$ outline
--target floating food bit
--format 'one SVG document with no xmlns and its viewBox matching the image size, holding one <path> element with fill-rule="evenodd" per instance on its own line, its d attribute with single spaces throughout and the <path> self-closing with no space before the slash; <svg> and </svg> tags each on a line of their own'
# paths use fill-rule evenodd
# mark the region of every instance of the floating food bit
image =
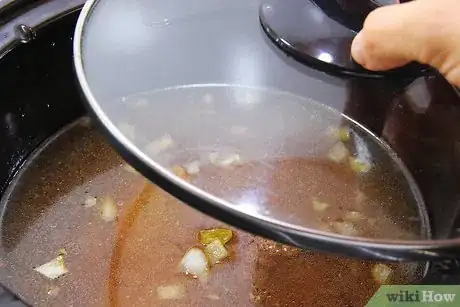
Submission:
<svg viewBox="0 0 460 307">
<path fill-rule="evenodd" d="M 233 154 L 235 155 L 230 155 L 221 160 L 219 164 L 223 166 L 235 165 L 240 163 L 241 161 L 240 155 L 238 154 Z"/>
<path fill-rule="evenodd" d="M 187 179 L 188 177 L 188 175 L 185 169 L 182 167 L 178 165 L 176 165 L 172 167 L 172 172 L 177 176 L 182 179 Z"/>
<path fill-rule="evenodd" d="M 347 142 L 351 139 L 350 130 L 348 127 L 338 127 L 340 128 L 333 127 L 329 127 L 327 130 L 327 134 L 333 137 L 342 142 Z"/>
<path fill-rule="evenodd" d="M 52 260 L 38 267 L 34 268 L 34 270 L 46 277 L 53 280 L 69 272 L 65 265 L 64 260 L 64 255 L 60 254 L 59 256 Z"/>
<path fill-rule="evenodd" d="M 345 127 L 341 127 L 341 128 L 335 130 L 334 134 L 337 138 L 339 140 L 343 142 L 348 142 L 350 139 L 350 132 L 349 128 Z"/>
<path fill-rule="evenodd" d="M 201 244 L 206 245 L 211 243 L 216 240 L 218 240 L 224 245 L 229 242 L 232 238 L 233 234 L 232 230 L 223 228 L 215 228 L 213 229 L 201 230 L 198 235 L 198 239 Z"/>
<path fill-rule="evenodd" d="M 349 156 L 349 152 L 348 150 L 342 142 L 338 142 L 331 148 L 328 154 L 328 158 L 333 161 L 337 163 L 341 163 L 342 162 Z"/>
<path fill-rule="evenodd" d="M 185 171 L 190 175 L 195 175 L 199 173 L 200 169 L 200 162 L 198 161 L 194 161 L 184 165 L 184 167 Z"/>
<path fill-rule="evenodd" d="M 216 264 L 220 262 L 224 259 L 229 256 L 229 254 L 227 250 L 220 240 L 217 239 L 206 245 L 205 249 L 205 253 L 210 261 L 211 266 Z"/>
<path fill-rule="evenodd" d="M 338 233 L 342 235 L 349 236 L 354 236 L 358 235 L 358 232 L 356 228 L 353 223 L 346 221 L 342 221 L 344 222 L 337 222 L 333 223 L 333 227 L 336 231 Z"/>
<path fill-rule="evenodd" d="M 214 152 L 209 155 L 209 159 L 212 164 L 219 166 L 230 166 L 237 165 L 241 163 L 241 158 L 239 154 L 221 154 Z"/>
<path fill-rule="evenodd" d="M 354 172 L 359 174 L 361 173 L 365 173 L 369 171 L 371 167 L 368 163 L 365 162 L 360 160 L 356 157 L 350 157 L 349 159 L 349 163 L 351 168 Z"/>
<path fill-rule="evenodd" d="M 326 203 L 320 201 L 315 198 L 313 198 L 312 203 L 313 203 L 313 207 L 314 211 L 321 212 L 326 210 L 330 205 Z"/>
<path fill-rule="evenodd" d="M 364 217 L 360 212 L 356 211 L 350 211 L 345 214 L 345 219 L 352 222 L 356 222 L 361 220 L 365 218 Z"/>
<path fill-rule="evenodd" d="M 219 157 L 219 153 L 215 152 L 213 152 L 209 154 L 209 161 L 213 164 L 215 164 Z"/>
<path fill-rule="evenodd" d="M 185 296 L 186 292 L 186 291 L 185 287 L 181 284 L 174 284 L 176 285 L 171 285 L 159 286 L 157 289 L 157 293 L 158 297 L 162 300 L 177 300 L 181 299 Z"/>
<path fill-rule="evenodd" d="M 207 278 L 208 270 L 208 261 L 206 256 L 204 252 L 199 248 L 195 247 L 188 250 L 182 259 L 179 265 L 179 268 L 181 272 L 196 278 L 203 280 Z"/>
<path fill-rule="evenodd" d="M 203 281 L 206 281 L 208 275 L 209 267 L 218 263 L 230 255 L 225 247 L 225 243 L 229 242 L 233 235 L 231 230 L 220 228 L 214 228 L 216 229 L 203 230 L 199 232 L 198 237 L 201 244 L 205 245 L 204 252 L 201 248 L 195 247 L 188 250 L 182 259 L 179 265 L 179 270 L 183 273 L 190 275 Z"/>
<path fill-rule="evenodd" d="M 99 206 L 102 219 L 107 222 L 111 222 L 115 220 L 117 216 L 117 210 L 118 210 L 116 205 L 112 198 L 108 197 L 104 197 L 100 199 L 100 202 Z"/>
<path fill-rule="evenodd" d="M 56 297 L 59 293 L 60 288 L 56 286 L 54 286 L 50 287 L 47 291 L 47 295 L 49 295 L 51 297 Z"/>
<path fill-rule="evenodd" d="M 372 271 L 372 275 L 375 281 L 379 284 L 386 284 L 390 282 L 393 271 L 390 267 L 384 264 L 377 264 L 373 266 Z"/>
<path fill-rule="evenodd" d="M 162 137 L 154 141 L 153 141 L 147 145 L 145 150 L 150 154 L 155 155 L 157 155 L 162 152 L 174 146 L 174 144 L 173 140 L 169 134 L 167 134 Z"/>
<path fill-rule="evenodd" d="M 220 300 L 220 297 L 218 295 L 214 294 L 210 294 L 205 297 L 211 300 Z"/>
<path fill-rule="evenodd" d="M 95 206 L 97 202 L 97 199 L 95 197 L 91 196 L 87 196 L 83 204 L 84 207 L 89 208 Z"/>
</svg>

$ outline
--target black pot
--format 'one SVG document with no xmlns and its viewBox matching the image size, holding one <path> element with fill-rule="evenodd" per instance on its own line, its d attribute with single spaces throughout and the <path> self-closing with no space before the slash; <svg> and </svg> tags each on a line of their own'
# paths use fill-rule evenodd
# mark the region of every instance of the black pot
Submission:
<svg viewBox="0 0 460 307">
<path fill-rule="evenodd" d="M 0 61 L 0 195 L 4 192 L 11 180 L 32 151 L 63 126 L 84 115 L 85 111 L 73 69 L 72 52 L 73 31 L 78 15 L 78 10 L 85 1 L 79 0 L 68 1 L 54 0 L 43 2 L 19 1 L 8 1 L 0 10 L 0 19 L 2 23 L 0 30 L 0 52 L 3 56 Z M 418 180 L 431 211 L 436 211 L 436 204 L 440 201 L 455 207 L 457 191 L 452 185 L 457 174 L 456 163 L 458 156 L 454 152 L 449 155 L 443 146 L 448 146 L 456 136 L 448 137 L 441 133 L 454 128 L 460 108 L 455 91 L 442 80 L 436 79 L 428 79 L 423 81 L 438 94 L 430 96 L 432 112 L 416 113 L 410 108 L 414 92 L 409 91 L 395 100 L 395 104 L 391 106 L 375 101 L 371 107 L 364 108 L 362 103 L 367 101 L 366 95 L 354 96 L 358 85 L 349 87 L 349 102 L 346 112 L 380 135 L 384 134 L 409 166 Z M 426 276 L 426 283 L 448 283 L 450 276 L 459 276 L 457 261 L 451 260 L 433 264 Z M 453 221 L 456 215 L 448 214 L 449 210 L 442 210 L 441 214 L 435 214 L 433 219 L 435 235 L 446 237 L 457 227 L 454 222 L 446 222 L 450 216 Z M 22 306 L 20 302 L 5 290 L 0 290 L 0 306 Z M 437 176 L 440 182 L 433 182 L 433 176 Z M 390 112 L 394 107 L 401 111 Z M 349 81 L 356 85 L 356 80 Z"/>
<path fill-rule="evenodd" d="M 85 114 L 74 75 L 72 57 L 72 48 L 73 30 L 78 17 L 78 12 L 84 1 L 59 1 L 35 2 L 37 1 L 7 1 L 0 9 L 0 19 L 2 23 L 0 31 L 1 76 L 0 95 L 0 141 L 2 145 L 0 151 L 0 195 L 3 194 L 11 179 L 31 152 L 48 137 L 70 122 Z M 0 286 L 0 306 L 28 306 L 6 290 Z M 0 208 L 1 213 L 5 208 Z"/>
</svg>

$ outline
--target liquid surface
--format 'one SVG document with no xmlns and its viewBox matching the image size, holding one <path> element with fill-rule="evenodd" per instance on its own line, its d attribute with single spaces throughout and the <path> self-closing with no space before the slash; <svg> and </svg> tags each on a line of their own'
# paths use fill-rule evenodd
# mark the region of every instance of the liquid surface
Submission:
<svg viewBox="0 0 460 307">
<path fill-rule="evenodd" d="M 412 177 L 393 151 L 376 137 L 348 117 L 316 101 L 279 91 L 241 86 L 215 85 L 206 84 L 176 87 L 128 96 L 112 103 L 108 115 L 123 135 L 140 151 L 165 168 L 170 169 L 178 165 L 198 172 L 198 176 L 192 176 L 193 183 L 203 190 L 234 204 L 235 209 L 247 214 L 259 216 L 281 223 L 333 232 L 330 222 L 345 222 L 338 220 L 353 210 L 364 214 L 359 231 L 351 231 L 341 234 L 349 236 L 393 240 L 423 239 L 427 237 L 428 225 L 422 197 Z M 326 203 L 329 207 L 325 215 L 316 214 L 313 219 L 311 210 L 314 202 Z M 119 113 L 125 107 L 127 112 Z"/>
<path fill-rule="evenodd" d="M 227 245 L 231 257 L 210 269 L 209 278 L 206 284 L 177 272 L 178 264 L 188 249 L 197 245 L 197 232 L 202 229 L 227 226 L 192 209 L 151 184 L 127 166 L 98 133 L 83 122 L 65 132 L 35 158 L 18 180 L 8 200 L 2 223 L 2 235 L 0 280 L 28 302 L 38 306 L 325 306 L 363 306 L 379 286 L 371 272 L 375 263 L 352 260 L 305 251 L 285 246 L 233 229 L 234 237 Z M 305 160 L 291 159 L 259 164 L 247 164 L 231 169 L 205 166 L 189 180 L 220 193 L 260 198 L 265 192 L 257 190 L 251 178 L 255 176 L 268 183 L 275 195 L 265 195 L 290 204 L 321 192 L 325 183 L 340 197 L 346 199 L 354 197 L 356 182 L 339 167 Z M 65 249 L 65 261 L 69 273 L 51 281 L 32 269 L 55 258 L 61 249 Z M 102 198 L 107 196 L 114 200 L 117 210 L 115 220 L 103 220 L 99 206 L 83 206 L 90 197 Z M 158 286 L 182 284 L 187 291 L 181 300 L 161 300 L 158 296 Z M 389 266 L 394 269 L 394 282 L 405 283 L 418 279 L 417 266 Z M 347 208 L 334 207 L 328 218 L 323 211 L 311 223 L 324 223 L 328 228 L 331 222 L 342 222 Z M 289 171 L 310 172 L 317 180 L 305 178 L 304 185 L 297 183 L 286 185 L 282 179 Z M 379 213 L 363 212 L 368 219 L 379 218 Z M 344 175 L 349 185 L 341 185 L 342 179 L 330 180 Z M 311 213 L 311 206 L 298 207 Z M 277 194 L 291 196 L 281 200 Z M 267 175 L 270 168 L 272 176 Z"/>
</svg>

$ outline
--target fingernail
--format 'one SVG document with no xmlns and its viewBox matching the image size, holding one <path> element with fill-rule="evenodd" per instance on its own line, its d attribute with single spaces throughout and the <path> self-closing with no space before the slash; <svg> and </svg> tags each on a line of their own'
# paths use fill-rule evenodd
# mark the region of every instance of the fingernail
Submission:
<svg viewBox="0 0 460 307">
<path fill-rule="evenodd" d="M 357 34 L 352 43 L 351 49 L 351 53 L 354 60 L 358 63 L 363 66 L 365 65 L 365 53 L 363 43 L 362 33 L 361 32 Z"/>
</svg>

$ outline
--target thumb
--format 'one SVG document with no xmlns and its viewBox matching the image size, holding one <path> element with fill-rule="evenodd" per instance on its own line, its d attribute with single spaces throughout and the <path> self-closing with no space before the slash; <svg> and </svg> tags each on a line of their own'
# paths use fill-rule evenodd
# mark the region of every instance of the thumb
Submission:
<svg viewBox="0 0 460 307">
<path fill-rule="evenodd" d="M 406 3 L 381 7 L 371 12 L 366 19 L 363 28 L 353 41 L 351 52 L 354 59 L 365 68 L 376 71 L 390 69 L 402 66 L 412 61 L 417 61 L 421 63 L 430 65 L 439 70 L 452 83 L 460 86 L 460 17 L 460 0 L 417 0 Z"/>
</svg>

